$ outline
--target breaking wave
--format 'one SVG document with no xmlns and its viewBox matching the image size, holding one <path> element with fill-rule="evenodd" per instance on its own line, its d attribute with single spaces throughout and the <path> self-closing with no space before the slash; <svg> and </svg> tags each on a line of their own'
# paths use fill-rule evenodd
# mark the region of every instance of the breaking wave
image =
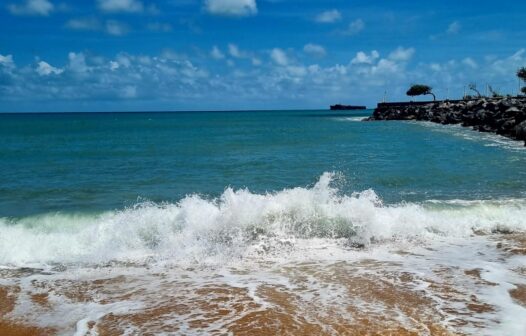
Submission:
<svg viewBox="0 0 526 336">
<path fill-rule="evenodd" d="M 205 262 L 211 259 L 222 261 L 242 257 L 249 247 L 256 245 L 264 239 L 277 241 L 320 238 L 340 241 L 344 243 L 365 245 L 383 241 L 463 237 L 483 233 L 526 231 L 526 199 L 492 201 L 434 201 L 385 205 L 374 191 L 370 190 L 343 196 L 333 184 L 334 173 L 324 173 L 313 187 L 286 189 L 275 193 L 255 194 L 246 189 L 238 190 L 227 188 L 221 196 L 215 199 L 206 199 L 197 195 L 188 196 L 173 204 L 141 203 L 132 208 L 94 215 L 49 214 L 18 219 L 0 218 L 0 265 L 25 265 L 65 263 L 101 263 L 113 261 L 128 262 L 147 262 L 151 260 L 164 260 L 174 262 Z"/>
</svg>

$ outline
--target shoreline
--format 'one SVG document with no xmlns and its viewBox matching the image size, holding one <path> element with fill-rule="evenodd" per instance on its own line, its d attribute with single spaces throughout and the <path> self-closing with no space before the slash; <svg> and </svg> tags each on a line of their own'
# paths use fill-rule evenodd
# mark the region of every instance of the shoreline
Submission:
<svg viewBox="0 0 526 336">
<path fill-rule="evenodd" d="M 519 141 L 524 141 L 526 147 L 526 97 L 504 97 L 502 98 L 480 98 L 472 100 L 451 100 L 431 102 L 421 102 L 379 103 L 371 116 L 365 120 L 370 121 L 407 120 L 427 121 L 445 125 L 450 124 L 460 124 L 465 127 L 471 127 L 476 131 L 495 133 Z"/>
<path fill-rule="evenodd" d="M 4 269 L 0 274 L 4 279 L 0 289 L 0 334 L 27 335 L 78 334 L 119 335 L 131 331 L 139 333 L 193 333 L 250 335 L 256 327 L 262 335 L 289 333 L 329 335 L 340 333 L 355 335 L 370 333 L 377 335 L 452 335 L 489 332 L 518 331 L 523 328 L 520 323 L 506 320 L 505 316 L 522 310 L 526 305 L 525 297 L 524 268 L 519 267 L 524 259 L 525 234 L 499 234 L 495 236 L 479 235 L 457 241 L 436 241 L 421 247 L 411 244 L 386 244 L 373 247 L 348 250 L 338 258 L 314 258 L 308 262 L 253 259 L 245 263 L 216 268 L 163 266 L 129 268 L 118 267 L 93 269 L 88 266 L 43 272 L 37 269 Z M 324 247 L 336 252 L 338 245 L 326 242 Z M 450 256 L 465 252 L 463 257 L 451 263 Z M 95 309 L 87 314 L 88 306 Z M 262 275 L 254 280 L 255 273 Z"/>
</svg>

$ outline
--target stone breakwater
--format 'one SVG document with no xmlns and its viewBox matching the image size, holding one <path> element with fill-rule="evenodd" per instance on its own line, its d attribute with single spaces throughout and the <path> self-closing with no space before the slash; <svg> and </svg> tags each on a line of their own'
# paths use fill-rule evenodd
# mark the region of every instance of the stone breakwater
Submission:
<svg viewBox="0 0 526 336">
<path fill-rule="evenodd" d="M 472 100 L 443 101 L 420 103 L 383 103 L 379 104 L 368 121 L 383 120 L 415 120 L 428 121 L 443 124 L 461 124 L 466 127 L 471 127 L 475 130 L 483 132 L 493 132 L 516 140 L 525 141 L 526 147 L 526 97 L 517 97 L 511 98 L 483 98 Z"/>
</svg>

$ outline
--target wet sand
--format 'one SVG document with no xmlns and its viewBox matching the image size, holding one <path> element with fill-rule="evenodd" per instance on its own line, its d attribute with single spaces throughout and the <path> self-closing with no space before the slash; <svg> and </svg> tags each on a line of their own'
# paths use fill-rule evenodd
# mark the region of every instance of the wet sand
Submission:
<svg viewBox="0 0 526 336">
<path fill-rule="evenodd" d="M 466 250 L 481 258 L 469 264 L 449 263 L 447 254 L 454 248 L 465 248 L 457 245 L 389 249 L 389 255 L 397 260 L 387 260 L 375 252 L 376 248 L 348 250 L 349 255 L 359 255 L 354 260 L 342 261 L 318 260 L 298 262 L 283 262 L 262 258 L 247 263 L 217 267 L 199 266 L 193 267 L 137 265 L 117 265 L 59 268 L 44 271 L 36 269 L 0 269 L 0 335 L 68 335 L 78 331 L 82 335 L 153 335 L 161 333 L 178 335 L 195 334 L 224 335 L 449 335 L 496 334 L 508 311 L 526 306 L 526 276 L 512 261 L 525 257 L 518 251 L 524 247 L 524 236 L 503 235 L 489 239 L 478 245 L 480 252 L 468 246 Z M 491 275 L 491 266 L 509 264 L 510 274 L 505 273 L 502 281 Z M 503 307 L 493 295 L 507 292 L 509 297 Z"/>
<path fill-rule="evenodd" d="M 50 328 L 39 328 L 28 324 L 31 322 L 9 316 L 13 309 L 14 309 L 17 297 L 20 291 L 20 287 L 0 287 L 0 335 L 11 336 L 28 336 L 51 335 L 57 332 Z"/>
</svg>

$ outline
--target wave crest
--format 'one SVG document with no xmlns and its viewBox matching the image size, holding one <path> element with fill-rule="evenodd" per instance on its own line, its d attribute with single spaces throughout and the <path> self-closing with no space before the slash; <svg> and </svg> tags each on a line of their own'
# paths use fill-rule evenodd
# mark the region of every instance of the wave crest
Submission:
<svg viewBox="0 0 526 336">
<path fill-rule="evenodd" d="M 334 185 L 335 173 L 324 173 L 312 188 L 299 187 L 266 194 L 254 194 L 247 189 L 235 190 L 228 187 L 219 198 L 209 200 L 193 194 L 174 204 L 141 203 L 132 208 L 95 215 L 77 215 L 53 214 L 16 219 L 0 218 L 0 265 L 24 265 L 54 263 L 97 263 L 113 261 L 144 261 L 152 258 L 181 262 L 202 262 L 211 259 L 224 260 L 241 255 L 264 238 L 270 237 L 280 240 L 322 238 L 343 240 L 361 244 L 396 239 L 433 239 L 439 237 L 461 237 L 479 233 L 508 232 L 526 232 L 526 200 L 480 201 L 438 201 L 384 205 L 373 189 L 350 195 L 341 195 Z"/>
</svg>

